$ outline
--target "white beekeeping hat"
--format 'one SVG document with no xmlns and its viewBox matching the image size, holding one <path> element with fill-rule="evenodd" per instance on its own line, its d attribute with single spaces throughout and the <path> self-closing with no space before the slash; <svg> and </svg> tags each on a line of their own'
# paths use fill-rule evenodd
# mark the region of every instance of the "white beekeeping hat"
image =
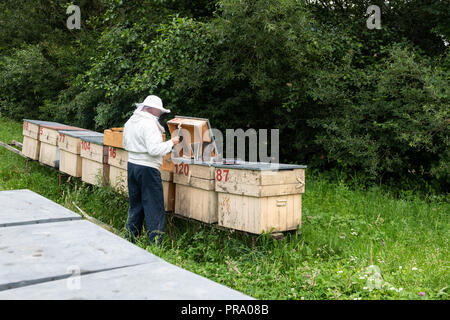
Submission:
<svg viewBox="0 0 450 320">
<path fill-rule="evenodd" d="M 144 102 L 136 104 L 138 110 L 141 111 L 145 107 L 150 107 L 158 109 L 164 112 L 164 113 L 168 113 L 172 112 L 168 109 L 166 109 L 163 107 L 163 103 L 161 99 L 157 96 L 153 95 L 148 95 L 144 101 Z"/>
</svg>

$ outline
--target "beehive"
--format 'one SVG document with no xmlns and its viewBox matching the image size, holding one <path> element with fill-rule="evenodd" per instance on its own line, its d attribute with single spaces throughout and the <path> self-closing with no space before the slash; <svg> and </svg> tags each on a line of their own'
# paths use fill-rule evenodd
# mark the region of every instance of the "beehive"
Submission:
<svg viewBox="0 0 450 320">
<path fill-rule="evenodd" d="M 35 160 L 39 160 L 40 146 L 39 136 L 40 130 L 40 125 L 62 125 L 55 122 L 43 121 L 37 120 L 23 119 L 23 134 L 24 138 L 23 139 L 22 154 L 31 159 Z"/>
<path fill-rule="evenodd" d="M 214 175 L 214 167 L 206 163 L 197 163 L 193 161 L 174 160 L 175 164 L 174 177 L 174 183 L 176 184 L 175 193 L 175 213 L 180 215 L 207 223 L 215 223 L 218 221 L 217 206 L 217 193 L 215 192 Z"/>
<path fill-rule="evenodd" d="M 301 199 L 305 189 L 305 166 L 300 166 L 279 164 L 276 170 L 268 164 L 260 163 L 249 163 L 236 165 L 216 165 L 215 172 L 215 189 L 218 194 L 218 225 L 255 234 L 260 234 L 264 232 L 280 232 L 297 229 L 301 224 Z"/>
<path fill-rule="evenodd" d="M 108 159 L 109 147 L 103 145 L 103 134 L 94 137 L 90 136 L 81 137 L 81 147 L 80 154 L 82 161 L 82 181 L 95 185 L 100 184 L 106 185 L 109 181 L 109 168 Z"/>
<path fill-rule="evenodd" d="M 58 147 L 58 142 L 60 138 L 59 131 L 63 130 L 68 131 L 86 131 L 86 129 L 69 126 L 61 124 L 40 124 L 39 134 L 40 148 L 39 158 L 39 162 L 57 168 L 59 167 L 60 157 L 60 150 Z"/>
<path fill-rule="evenodd" d="M 60 171 L 68 174 L 75 177 L 82 177 L 82 159 L 80 154 L 82 149 L 86 144 L 82 142 L 81 137 L 102 137 L 103 135 L 99 133 L 92 131 L 84 130 L 86 131 L 75 131 L 59 130 L 58 148 L 60 149 L 60 162 L 59 167 Z"/>
</svg>

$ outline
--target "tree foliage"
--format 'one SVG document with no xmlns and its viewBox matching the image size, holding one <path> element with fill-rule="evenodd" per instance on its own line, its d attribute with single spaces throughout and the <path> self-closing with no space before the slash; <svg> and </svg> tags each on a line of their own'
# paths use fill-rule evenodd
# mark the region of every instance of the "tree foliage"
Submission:
<svg viewBox="0 0 450 320">
<path fill-rule="evenodd" d="M 434 187 L 443 190 L 449 186 L 448 126 L 449 122 L 449 22 L 450 7 L 445 0 L 401 0 L 388 2 L 375 0 L 249 0 L 233 1 L 101 0 L 80 2 L 83 19 L 81 31 L 66 29 L 65 1 L 23 1 L 3 1 L 0 5 L 0 112 L 13 117 L 37 117 L 56 120 L 98 130 L 122 125 L 134 109 L 134 103 L 142 101 L 148 94 L 158 94 L 173 113 L 209 118 L 216 128 L 278 128 L 281 135 L 281 161 L 307 164 L 322 169 L 337 168 L 351 174 L 358 171 L 368 182 L 394 180 L 432 181 Z M 373 4 L 381 6 L 381 30 L 371 30 L 366 27 L 367 7 Z"/>
</svg>

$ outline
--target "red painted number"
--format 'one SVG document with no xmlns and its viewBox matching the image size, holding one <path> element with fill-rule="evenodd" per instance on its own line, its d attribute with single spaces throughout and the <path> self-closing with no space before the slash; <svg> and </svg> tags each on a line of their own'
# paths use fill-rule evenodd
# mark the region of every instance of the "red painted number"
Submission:
<svg viewBox="0 0 450 320">
<path fill-rule="evenodd" d="M 222 173 L 226 174 L 225 175 L 225 181 L 229 180 L 228 179 L 229 170 L 224 168 L 223 173 L 221 169 L 217 169 L 216 174 L 216 180 L 218 181 L 222 181 L 223 178 Z"/>
<path fill-rule="evenodd" d="M 85 150 L 90 150 L 90 142 L 82 141 L 82 149 Z"/>
<path fill-rule="evenodd" d="M 61 134 L 60 133 L 60 137 L 59 142 L 64 142 L 65 140 L 65 135 Z"/>
<path fill-rule="evenodd" d="M 221 169 L 217 169 L 216 174 L 216 179 L 217 181 L 221 181 L 222 179 L 222 171 Z"/>
<path fill-rule="evenodd" d="M 43 128 L 40 128 L 40 135 L 43 135 Z"/>
<path fill-rule="evenodd" d="M 175 172 L 178 174 L 183 174 L 187 176 L 188 176 L 189 172 L 189 164 L 185 164 L 182 163 L 178 165 L 177 163 L 175 166 Z"/>
<path fill-rule="evenodd" d="M 26 122 L 25 121 L 23 126 L 25 130 L 28 130 L 28 123 Z"/>
<path fill-rule="evenodd" d="M 115 148 L 110 148 L 110 155 L 112 158 L 116 158 L 116 152 Z"/>
</svg>

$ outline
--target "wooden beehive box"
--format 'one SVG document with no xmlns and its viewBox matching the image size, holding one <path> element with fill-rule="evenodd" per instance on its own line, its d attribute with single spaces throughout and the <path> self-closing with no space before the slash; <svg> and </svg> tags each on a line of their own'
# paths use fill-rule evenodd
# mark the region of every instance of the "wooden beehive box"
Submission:
<svg viewBox="0 0 450 320">
<path fill-rule="evenodd" d="M 80 154 L 82 161 L 82 181 L 95 185 L 100 184 L 107 185 L 109 181 L 109 166 L 108 161 L 109 147 L 103 145 L 103 133 L 98 136 L 92 137 L 91 136 L 81 137 L 81 147 Z"/>
<path fill-rule="evenodd" d="M 109 181 L 112 187 L 118 190 L 120 190 L 128 194 L 127 175 L 127 171 L 128 153 L 126 150 L 116 147 L 108 146 L 108 164 L 110 165 L 109 172 Z"/>
<path fill-rule="evenodd" d="M 108 129 L 104 130 L 104 145 L 118 148 L 123 149 L 123 132 L 124 128 L 110 128 L 112 129 Z"/>
<path fill-rule="evenodd" d="M 194 158 L 194 154 L 193 151 L 196 151 L 193 144 L 198 144 L 198 157 L 196 160 L 203 160 L 203 151 L 206 145 L 213 143 L 214 147 L 209 157 L 215 156 L 216 152 L 214 139 L 211 135 L 211 127 L 208 119 L 182 116 L 175 116 L 175 118 L 167 122 L 168 127 L 172 137 L 180 135 L 183 135 L 183 140 L 176 148 L 178 153 L 177 157 L 182 157 L 190 159 Z M 178 130 L 181 124 L 181 131 L 179 135 Z"/>
<path fill-rule="evenodd" d="M 175 193 L 175 213 L 180 215 L 207 223 L 215 223 L 218 221 L 217 206 L 217 193 L 215 192 L 214 177 L 214 167 L 205 163 L 195 163 L 192 161 L 175 161 L 174 182 L 176 184 Z"/>
<path fill-rule="evenodd" d="M 24 138 L 23 139 L 22 154 L 27 157 L 34 160 L 39 160 L 40 148 L 39 133 L 40 135 L 40 126 L 45 124 L 50 125 L 61 125 L 61 124 L 54 122 L 45 121 L 37 120 L 23 119 L 23 134 Z"/>
<path fill-rule="evenodd" d="M 301 198 L 305 188 L 305 166 L 299 166 L 279 164 L 278 170 L 272 172 L 270 164 L 256 163 L 252 164 L 228 165 L 216 165 L 215 174 L 215 189 L 218 194 L 218 225 L 255 234 L 260 234 L 264 232 L 280 232 L 297 229 L 301 224 Z"/>
<path fill-rule="evenodd" d="M 72 176 L 77 177 L 82 177 L 82 159 L 80 153 L 81 153 L 82 145 L 85 147 L 85 143 L 82 143 L 81 137 L 101 137 L 103 134 L 92 131 L 84 130 L 86 131 L 75 131 L 59 130 L 58 148 L 60 149 L 60 159 L 59 170 Z"/>
<path fill-rule="evenodd" d="M 86 131 L 86 129 L 60 124 L 40 124 L 39 134 L 40 148 L 39 158 L 39 162 L 57 168 L 59 167 L 60 157 L 60 150 L 58 146 L 59 137 L 59 130 L 74 131 Z"/>
<path fill-rule="evenodd" d="M 173 172 L 160 169 L 162 183 L 163 187 L 164 199 L 165 211 L 174 211 L 175 207 L 175 184 L 173 181 Z"/>
</svg>

